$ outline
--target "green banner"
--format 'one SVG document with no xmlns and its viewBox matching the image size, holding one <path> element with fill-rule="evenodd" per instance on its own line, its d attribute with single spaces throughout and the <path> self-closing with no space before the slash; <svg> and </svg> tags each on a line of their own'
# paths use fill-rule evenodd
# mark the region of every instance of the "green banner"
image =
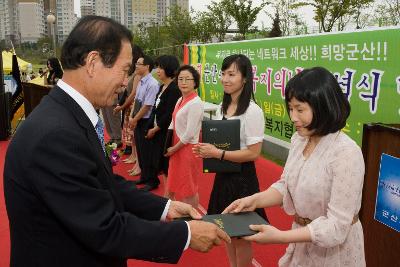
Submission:
<svg viewBox="0 0 400 267">
<path fill-rule="evenodd" d="M 361 146 L 363 123 L 379 122 L 386 123 L 400 123 L 400 27 L 375 30 L 313 35 L 233 42 L 199 45 L 190 44 L 190 64 L 196 67 L 201 74 L 202 79 L 199 92 L 203 100 L 217 104 L 222 101 L 223 89 L 220 81 L 221 73 L 220 69 L 222 61 L 226 56 L 239 53 L 247 56 L 252 60 L 254 74 L 253 87 L 258 105 L 263 109 L 266 121 L 264 133 L 288 142 L 295 130 L 285 108 L 284 99 L 285 85 L 290 78 L 303 69 L 317 66 L 321 66 L 330 70 L 336 77 L 351 105 L 352 110 L 346 126 L 343 130 Z"/>
</svg>

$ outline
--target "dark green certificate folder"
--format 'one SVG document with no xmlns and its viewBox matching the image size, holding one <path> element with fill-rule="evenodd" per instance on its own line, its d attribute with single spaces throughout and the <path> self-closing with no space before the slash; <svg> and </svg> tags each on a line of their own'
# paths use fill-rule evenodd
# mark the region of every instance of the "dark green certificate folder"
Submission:
<svg viewBox="0 0 400 267">
<path fill-rule="evenodd" d="M 219 226 L 223 230 L 231 237 L 240 237 L 252 235 L 258 233 L 250 229 L 249 225 L 253 224 L 255 225 L 264 224 L 268 224 L 265 219 L 264 219 L 255 212 L 243 212 L 241 213 L 232 214 L 227 214 L 205 215 L 201 220 L 213 223 Z"/>
<path fill-rule="evenodd" d="M 240 122 L 239 118 L 234 120 L 206 120 L 202 122 L 202 143 L 209 143 L 215 145 L 219 149 L 228 151 L 239 150 L 240 148 Z M 212 173 L 241 172 L 241 164 L 225 160 L 221 160 L 213 158 L 204 158 L 203 161 L 203 173 Z"/>
</svg>

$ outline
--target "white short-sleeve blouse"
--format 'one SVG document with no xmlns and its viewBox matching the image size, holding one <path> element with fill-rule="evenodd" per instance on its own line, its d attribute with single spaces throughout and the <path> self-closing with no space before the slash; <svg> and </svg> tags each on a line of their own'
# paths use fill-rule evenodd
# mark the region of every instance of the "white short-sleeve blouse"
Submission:
<svg viewBox="0 0 400 267">
<path fill-rule="evenodd" d="M 264 117 L 262 110 L 254 101 L 250 101 L 249 107 L 247 108 L 246 112 L 238 116 L 234 116 L 227 118 L 228 120 L 239 119 L 240 121 L 240 145 L 241 149 L 245 149 L 249 146 L 263 141 L 264 135 L 265 122 Z M 221 106 L 217 109 L 215 119 L 223 120 L 222 108 L 222 104 L 219 105 Z"/>
</svg>

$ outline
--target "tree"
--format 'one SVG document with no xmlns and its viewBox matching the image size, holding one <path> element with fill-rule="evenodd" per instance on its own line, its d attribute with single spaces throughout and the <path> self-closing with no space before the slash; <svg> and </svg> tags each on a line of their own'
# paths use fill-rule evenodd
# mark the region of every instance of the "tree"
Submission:
<svg viewBox="0 0 400 267">
<path fill-rule="evenodd" d="M 167 39 L 164 28 L 156 22 L 145 23 L 143 22 L 137 25 L 133 30 L 134 36 L 133 42 L 137 45 L 144 49 L 146 53 L 152 56 L 157 56 L 159 53 L 159 48 L 163 46 L 165 39 Z"/>
<path fill-rule="evenodd" d="M 360 1 L 355 1 L 354 6 L 354 13 L 353 18 L 355 21 L 356 25 L 356 29 L 360 29 L 364 27 L 363 22 L 363 12 L 369 7 L 370 7 L 374 0 L 358 0 Z"/>
<path fill-rule="evenodd" d="M 315 15 L 314 19 L 318 22 L 320 26 L 320 30 L 327 32 L 331 32 L 334 26 L 340 18 L 344 18 L 347 14 L 351 14 L 354 10 L 355 4 L 360 1 L 364 2 L 366 0 L 306 0 L 305 2 L 299 3 L 295 5 L 296 7 L 303 6 L 307 5 L 315 7 Z"/>
<path fill-rule="evenodd" d="M 362 28 L 365 24 L 364 12 L 365 12 L 374 0 L 353 0 L 350 7 L 349 6 L 349 11 L 344 13 L 342 16 L 340 16 L 337 22 L 337 27 L 338 31 L 343 31 L 346 26 L 347 26 L 349 22 L 354 22 L 356 25 L 356 29 L 358 29 Z"/>
<path fill-rule="evenodd" d="M 262 0 L 262 3 L 258 6 L 253 7 L 253 0 L 222 0 L 221 4 L 225 7 L 227 13 L 236 21 L 239 32 L 244 40 L 247 33 L 251 31 L 251 27 L 255 21 L 259 12 L 269 3 L 264 0 Z"/>
<path fill-rule="evenodd" d="M 172 5 L 170 9 L 170 14 L 164 18 L 166 30 L 168 34 L 172 45 L 180 45 L 184 43 L 189 43 L 192 39 L 193 23 L 188 11 L 184 10 L 180 7 L 176 5 Z"/>
<path fill-rule="evenodd" d="M 8 50 L 8 45 L 7 47 L 6 40 L 4 39 L 2 40 L 0 40 L 0 51 L 7 50 Z"/>
<path fill-rule="evenodd" d="M 215 30 L 215 34 L 217 38 L 220 42 L 223 42 L 224 40 L 229 27 L 232 23 L 232 19 L 228 13 L 226 11 L 224 6 L 222 2 L 217 3 L 213 1 L 210 5 L 207 6 L 210 17 L 212 17 L 214 21 Z"/>
<path fill-rule="evenodd" d="M 48 36 L 44 36 L 44 37 L 39 38 L 37 42 L 37 46 L 38 48 L 44 50 L 42 51 L 48 50 L 52 43 L 52 38 Z"/>
<path fill-rule="evenodd" d="M 195 17 L 193 19 L 193 25 L 194 23 L 193 32 L 193 39 L 199 41 L 203 43 L 206 43 L 211 41 L 213 36 L 216 35 L 216 26 L 214 23 L 215 20 L 210 12 L 197 12 Z"/>
<path fill-rule="evenodd" d="M 308 33 L 308 27 L 306 22 L 297 15 L 294 17 L 293 26 L 291 32 L 295 35 L 309 34 Z"/>
<path fill-rule="evenodd" d="M 282 36 L 282 32 L 280 28 L 280 20 L 278 11 L 276 11 L 274 20 L 273 21 L 273 25 L 271 30 L 269 34 L 269 37 L 278 37 Z"/>
<path fill-rule="evenodd" d="M 375 14 L 375 21 L 376 19 L 378 25 L 381 26 L 386 26 L 399 25 L 400 23 L 400 0 L 386 0 L 381 4 L 379 4 L 376 8 L 374 12 Z"/>
<path fill-rule="evenodd" d="M 284 36 L 288 36 L 295 32 L 299 25 L 296 23 L 301 22 L 302 26 L 305 24 L 296 12 L 297 8 L 296 4 L 298 4 L 298 0 L 276 0 L 273 5 L 274 7 L 275 13 L 277 12 L 279 13 L 280 21 L 280 28 L 282 31 L 282 35 Z M 266 15 L 267 15 L 273 20 L 275 14 L 271 13 L 265 11 Z"/>
</svg>

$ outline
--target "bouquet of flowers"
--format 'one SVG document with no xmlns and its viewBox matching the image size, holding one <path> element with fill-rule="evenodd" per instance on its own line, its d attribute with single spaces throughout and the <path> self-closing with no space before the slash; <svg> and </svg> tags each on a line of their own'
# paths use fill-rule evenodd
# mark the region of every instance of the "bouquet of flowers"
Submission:
<svg viewBox="0 0 400 267">
<path fill-rule="evenodd" d="M 115 166 L 118 162 L 120 158 L 120 156 L 117 148 L 117 144 L 116 143 L 106 144 L 105 149 L 107 154 L 110 159 L 112 166 Z"/>
</svg>

